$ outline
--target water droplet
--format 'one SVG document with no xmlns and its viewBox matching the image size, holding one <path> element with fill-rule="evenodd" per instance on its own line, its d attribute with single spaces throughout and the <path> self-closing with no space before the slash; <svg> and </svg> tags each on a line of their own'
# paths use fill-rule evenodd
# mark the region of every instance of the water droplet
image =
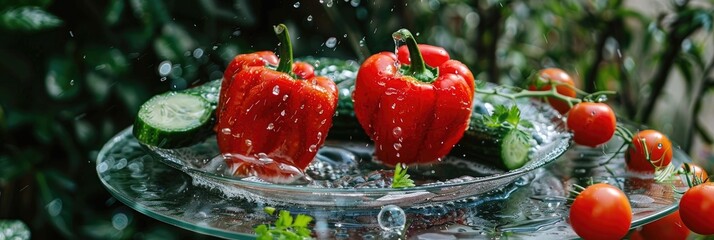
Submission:
<svg viewBox="0 0 714 240">
<path fill-rule="evenodd" d="M 392 132 L 394 137 L 396 138 L 400 138 L 402 133 L 402 129 L 399 127 L 395 127 Z"/>
<path fill-rule="evenodd" d="M 298 1 L 299 2 L 295 2 L 293 5 L 294 8 L 299 8 L 300 6 L 300 2 Z"/>
<path fill-rule="evenodd" d="M 272 94 L 274 95 L 278 95 L 280 93 L 280 89 L 278 85 L 275 85 L 272 90 Z"/>
<path fill-rule="evenodd" d="M 119 230 L 123 230 L 124 229 L 128 226 L 129 222 L 129 220 L 127 216 L 123 213 L 117 213 L 119 214 L 115 214 L 112 218 L 112 225 L 115 229 Z"/>
<path fill-rule="evenodd" d="M 259 153 L 257 154 L 258 158 L 258 161 L 266 163 L 270 163 L 273 162 L 273 159 L 268 156 L 267 154 L 263 153 Z"/>
<path fill-rule="evenodd" d="M 350 3 L 351 6 L 355 7 L 359 6 L 359 5 L 361 1 L 362 0 L 351 0 Z"/>
<path fill-rule="evenodd" d="M 61 199 L 58 198 L 53 200 L 46 205 L 47 210 L 49 215 L 53 217 L 57 216 L 62 212 L 63 204 Z"/>
<path fill-rule="evenodd" d="M 287 94 L 283 96 L 282 100 L 285 101 L 288 99 L 288 95 Z"/>
<path fill-rule="evenodd" d="M 248 147 L 252 146 L 252 141 L 248 139 L 246 139 L 245 142 L 246 146 L 250 146 Z"/>
<path fill-rule="evenodd" d="M 226 135 L 230 135 L 231 133 L 231 129 L 229 128 L 223 128 L 222 130 L 221 128 L 221 133 Z"/>
<path fill-rule="evenodd" d="M 359 42 L 360 47 L 364 47 L 366 43 L 366 39 L 364 36 Z"/>
<path fill-rule="evenodd" d="M 164 77 L 168 75 L 171 71 L 172 67 L 172 63 L 170 61 L 166 60 L 167 61 L 163 61 L 159 64 L 158 71 L 160 75 L 160 76 Z"/>
<path fill-rule="evenodd" d="M 595 116 L 596 114 L 596 112 L 595 111 L 591 111 L 591 116 Z"/>
<path fill-rule="evenodd" d="M 329 48 L 333 48 L 335 47 L 337 43 L 337 39 L 334 37 L 330 37 L 330 39 L 329 37 L 325 43 L 325 45 Z"/>
<path fill-rule="evenodd" d="M 307 21 L 312 21 L 313 19 L 312 15 L 310 15 L 307 17 Z"/>
<path fill-rule="evenodd" d="M 274 124 L 273 123 L 269 123 L 266 129 L 269 130 L 273 130 L 274 128 Z"/>
<path fill-rule="evenodd" d="M 312 145 L 310 145 L 308 149 L 309 152 L 315 152 L 317 150 L 317 146 L 314 144 Z"/>
<path fill-rule="evenodd" d="M 398 90 L 394 88 L 393 88 L 389 87 L 391 88 L 386 89 L 385 94 L 389 96 L 389 95 L 393 95 L 398 93 Z"/>
<path fill-rule="evenodd" d="M 345 34 L 344 33 L 343 38 L 347 38 L 347 34 Z"/>
<path fill-rule="evenodd" d="M 393 146 L 395 150 L 399 151 L 401 149 L 402 145 L 403 144 L 398 143 L 394 143 Z"/>
<path fill-rule="evenodd" d="M 321 125 L 322 123 L 323 125 L 326 123 L 326 119 L 324 119 L 321 121 Z"/>
<path fill-rule="evenodd" d="M 396 103 L 393 103 L 391 107 L 391 109 L 395 109 L 396 107 Z"/>
<path fill-rule="evenodd" d="M 71 81 L 70 79 L 70 85 L 73 86 L 74 86 L 75 82 L 76 81 L 72 79 Z"/>
<path fill-rule="evenodd" d="M 663 144 L 662 143 L 658 143 L 657 145 L 657 149 L 662 149 L 663 148 Z"/>
<path fill-rule="evenodd" d="M 404 211 L 399 207 L 395 205 L 387 205 L 382 208 L 377 217 L 379 225 L 383 230 L 388 231 L 400 232 L 404 229 L 406 222 L 406 216 Z"/>
<path fill-rule="evenodd" d="M 280 114 L 281 116 L 285 116 L 286 114 L 285 110 L 282 110 Z"/>
<path fill-rule="evenodd" d="M 203 49 L 199 48 L 198 48 L 193 51 L 192 56 L 195 58 L 200 58 L 202 57 L 204 52 Z"/>
<path fill-rule="evenodd" d="M 332 7 L 333 5 L 333 0 L 327 0 L 326 6 L 328 7 Z"/>
</svg>

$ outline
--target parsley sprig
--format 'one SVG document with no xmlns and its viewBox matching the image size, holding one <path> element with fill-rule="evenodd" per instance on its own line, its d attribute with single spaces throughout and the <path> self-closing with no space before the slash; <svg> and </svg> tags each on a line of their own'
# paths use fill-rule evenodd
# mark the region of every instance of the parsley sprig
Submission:
<svg viewBox="0 0 714 240">
<path fill-rule="evenodd" d="M 259 225 L 254 229 L 257 235 L 257 240 L 269 240 L 278 239 L 295 240 L 312 239 L 311 235 L 311 231 L 308 227 L 308 225 L 313 219 L 310 215 L 298 214 L 294 219 L 289 211 L 281 210 L 278 215 L 278 218 L 273 226 L 266 224 Z M 266 208 L 265 210 L 268 214 L 272 214 L 276 210 L 273 208 Z"/>
<path fill-rule="evenodd" d="M 398 188 L 413 187 L 415 186 L 414 182 L 411 178 L 410 180 L 410 176 L 407 172 L 408 167 L 402 163 L 398 163 L 396 166 L 394 173 L 393 181 L 391 185 L 391 188 Z"/>
<path fill-rule="evenodd" d="M 515 105 L 513 105 L 509 108 L 503 105 L 496 105 L 493 112 L 490 116 L 486 115 L 483 116 L 484 122 L 488 127 L 495 128 L 503 126 L 508 125 L 515 128 L 520 124 L 527 128 L 531 127 L 530 122 L 521 119 L 520 114 L 520 109 Z"/>
</svg>

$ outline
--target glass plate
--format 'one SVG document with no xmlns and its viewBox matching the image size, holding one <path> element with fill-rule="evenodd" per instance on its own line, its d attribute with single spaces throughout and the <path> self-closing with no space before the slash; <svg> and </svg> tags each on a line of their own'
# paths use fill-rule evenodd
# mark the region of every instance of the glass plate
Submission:
<svg viewBox="0 0 714 240">
<path fill-rule="evenodd" d="M 508 184 L 532 170 L 540 168 L 556 159 L 568 149 L 571 135 L 567 132 L 561 116 L 551 108 L 539 102 L 526 100 L 517 102 L 522 116 L 534 126 L 531 133 L 535 140 L 529 156 L 531 160 L 523 167 L 507 172 L 480 162 L 474 157 L 465 155 L 457 156 L 448 156 L 436 164 L 414 166 L 409 168 L 408 172 L 417 184 L 415 187 L 395 189 L 389 187 L 393 173 L 392 168 L 382 166 L 372 162 L 372 145 L 366 142 L 339 140 L 330 140 L 318 151 L 318 155 L 306 170 L 306 174 L 313 179 L 299 184 L 275 184 L 263 181 L 255 177 L 239 178 L 231 175 L 217 146 L 215 136 L 208 137 L 205 141 L 186 148 L 174 149 L 164 149 L 151 146 L 145 146 L 158 160 L 190 175 L 194 184 L 219 190 L 228 197 L 238 197 L 274 205 L 295 204 L 314 206 L 349 208 L 370 208 L 392 204 L 400 206 L 411 206 L 456 200 L 485 193 Z M 478 101 L 476 110 L 485 111 L 492 108 L 491 104 Z"/>
<path fill-rule="evenodd" d="M 444 203 L 425 204 L 403 208 L 409 223 L 407 233 L 407 239 L 496 239 L 503 238 L 526 239 L 577 239 L 567 220 L 570 206 L 567 199 L 574 183 L 584 185 L 591 181 L 601 182 L 605 181 L 622 188 L 630 200 L 634 217 L 630 228 L 635 228 L 663 217 L 675 211 L 680 197 L 672 186 L 682 189 L 681 179 L 669 179 L 665 182 L 657 183 L 649 175 L 642 178 L 630 176 L 625 172 L 623 154 L 617 154 L 609 164 L 603 164 L 614 152 L 622 141 L 615 137 L 610 144 L 600 148 L 573 147 L 548 166 L 536 169 L 518 178 L 512 184 L 506 184 L 487 193 Z M 274 222 L 275 218 L 264 213 L 262 209 L 270 205 L 238 198 L 226 197 L 222 191 L 195 185 L 194 177 L 158 161 L 136 141 L 128 128 L 106 143 L 98 155 L 96 163 L 97 174 L 102 183 L 115 198 L 139 212 L 167 223 L 197 232 L 230 239 L 255 239 L 253 229 L 256 225 Z M 315 220 L 311 226 L 314 236 L 323 239 L 396 239 L 392 232 L 383 230 L 378 220 L 379 213 L 383 206 L 359 209 L 341 208 L 330 208 L 290 204 L 277 208 L 313 216 Z M 673 164 L 690 161 L 689 157 L 678 148 L 674 148 Z"/>
</svg>

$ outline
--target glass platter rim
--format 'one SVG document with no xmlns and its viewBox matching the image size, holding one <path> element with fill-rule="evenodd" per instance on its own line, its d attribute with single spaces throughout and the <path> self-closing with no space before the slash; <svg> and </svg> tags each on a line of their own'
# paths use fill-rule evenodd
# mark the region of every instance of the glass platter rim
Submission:
<svg viewBox="0 0 714 240">
<path fill-rule="evenodd" d="M 103 184 L 110 192 L 114 196 L 122 202 L 141 213 L 169 224 L 200 233 L 225 238 L 229 238 L 250 239 L 256 236 L 250 233 L 233 231 L 212 226 L 206 225 L 201 225 L 178 218 L 173 215 L 163 213 L 154 209 L 149 205 L 145 205 L 125 193 L 125 191 L 117 188 L 111 183 L 109 179 L 105 179 L 100 171 L 97 171 L 97 174 Z M 663 208 L 653 211 L 648 216 L 632 220 L 630 229 L 636 228 L 645 224 L 653 222 L 670 214 L 678 209 L 678 204 L 675 203 Z M 113 149 L 119 141 L 123 141 L 130 140 L 131 135 L 126 135 L 118 134 L 106 143 L 98 153 L 97 164 L 105 162 L 109 151 Z M 167 165 L 163 165 L 169 170 L 179 172 L 183 172 Z M 688 158 L 687 154 L 678 149 L 675 152 Z M 144 152 L 144 156 L 152 156 L 148 153 Z M 556 159 L 565 157 L 562 155 Z M 571 147 L 568 151 L 574 150 Z M 142 147 L 142 151 L 147 150 Z M 198 188 L 202 186 L 192 186 Z M 678 201 L 677 197 L 673 198 Z"/>
</svg>

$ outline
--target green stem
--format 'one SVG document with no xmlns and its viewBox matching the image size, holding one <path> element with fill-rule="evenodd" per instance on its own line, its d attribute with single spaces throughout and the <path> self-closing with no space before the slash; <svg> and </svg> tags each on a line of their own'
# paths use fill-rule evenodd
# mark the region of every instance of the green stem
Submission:
<svg viewBox="0 0 714 240">
<path fill-rule="evenodd" d="M 556 88 L 552 88 L 547 91 L 540 91 L 522 90 L 516 93 L 507 93 L 499 92 L 498 89 L 484 90 L 480 89 L 476 89 L 477 93 L 493 95 L 497 95 L 509 98 L 513 100 L 517 98 L 530 97 L 537 97 L 535 98 L 544 97 L 551 97 L 555 99 L 561 100 L 570 104 L 576 104 L 582 102 L 583 100 L 579 98 L 570 97 L 557 92 Z M 600 91 L 588 95 L 588 96 L 605 95 L 613 95 L 617 93 L 613 91 Z"/>
<path fill-rule="evenodd" d="M 280 42 L 280 46 L 279 50 L 280 58 L 279 64 L 276 70 L 280 72 L 286 73 L 292 75 L 293 55 L 292 46 L 289 34 L 288 29 L 284 24 L 279 24 L 278 26 L 274 26 L 274 31 Z"/>
<path fill-rule="evenodd" d="M 398 40 L 405 41 L 409 50 L 410 60 L 410 67 L 406 70 L 406 74 L 413 77 L 422 82 L 430 83 L 435 80 L 435 74 L 429 69 L 428 69 L 421 53 L 418 47 L 416 40 L 408 29 L 401 29 L 393 33 L 393 39 Z"/>
</svg>

